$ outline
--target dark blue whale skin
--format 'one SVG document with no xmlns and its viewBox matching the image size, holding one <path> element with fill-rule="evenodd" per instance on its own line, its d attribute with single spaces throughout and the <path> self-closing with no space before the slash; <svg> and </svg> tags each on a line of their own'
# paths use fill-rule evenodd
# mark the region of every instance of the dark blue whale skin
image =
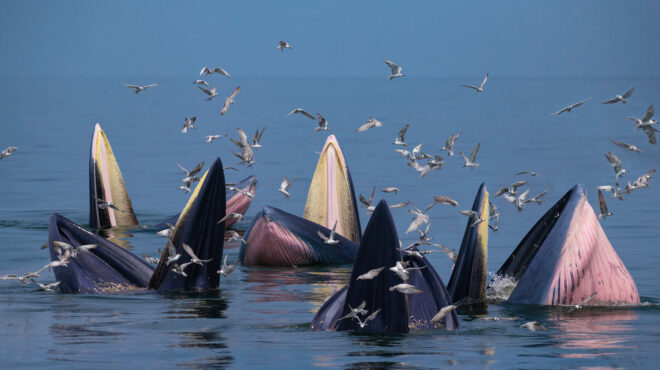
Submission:
<svg viewBox="0 0 660 370">
<path fill-rule="evenodd" d="M 399 241 L 395 226 L 387 203 L 382 199 L 375 209 L 366 227 L 358 252 L 349 283 L 326 300 L 317 313 L 311 323 L 311 330 L 346 330 L 369 333 L 408 333 L 410 327 L 420 328 L 437 326 L 430 322 L 432 317 L 443 307 L 451 304 L 451 299 L 441 279 L 426 259 L 404 254 L 403 260 L 409 262 L 411 266 L 425 268 L 410 271 L 409 283 L 421 289 L 424 293 L 407 295 L 388 289 L 393 286 L 404 282 L 389 269 L 402 259 L 402 254 L 399 250 Z M 362 329 L 354 319 L 338 320 L 350 312 L 349 306 L 354 308 L 360 305 L 363 301 L 367 302 L 365 308 L 369 313 L 361 318 L 365 318 L 371 313 L 379 309 L 379 314 Z M 454 309 L 438 326 L 456 330 L 460 325 Z M 356 280 L 359 276 L 369 271 L 381 267 L 386 267 L 378 276 L 370 280 Z"/>
<path fill-rule="evenodd" d="M 221 159 L 217 158 L 208 171 L 196 196 L 194 194 L 179 218 L 169 240 L 174 244 L 181 257 L 175 262 L 180 265 L 190 261 L 190 256 L 183 250 L 182 243 L 188 244 L 200 259 L 213 259 L 201 266 L 195 264 L 188 266 L 185 270 L 187 277 L 175 273 L 165 263 L 167 259 L 167 251 L 166 247 L 150 281 L 148 287 L 162 292 L 175 291 L 203 291 L 219 289 L 220 275 L 216 272 L 220 269 L 224 243 L 224 222 L 217 224 L 218 220 L 225 216 L 226 208 L 226 200 L 225 179 Z"/>
<path fill-rule="evenodd" d="M 479 249 L 478 240 L 479 226 L 472 227 L 473 220 L 468 218 L 467 223 L 456 263 L 447 286 L 447 288 L 454 302 L 467 298 L 473 301 L 486 299 L 486 286 L 488 282 L 486 264 L 486 255 Z M 482 202 L 487 195 L 485 183 L 481 183 L 471 209 L 481 214 L 484 207 L 488 207 L 487 203 Z"/>
<path fill-rule="evenodd" d="M 296 236 L 302 244 L 307 245 L 309 249 L 306 255 L 307 263 L 301 263 L 299 262 L 295 265 L 328 264 L 344 264 L 353 262 L 357 253 L 358 245 L 350 240 L 336 233 L 334 238 L 340 242 L 333 245 L 325 244 L 323 240 L 318 236 L 317 232 L 320 231 L 325 235 L 329 235 L 331 231 L 325 227 L 316 223 L 289 213 L 274 207 L 264 206 L 260 212 L 253 218 L 253 222 L 244 234 L 243 239 L 249 242 L 251 233 L 258 232 L 253 227 L 267 218 L 271 222 L 275 222 Z M 239 260 L 244 264 L 250 264 L 249 261 L 246 263 L 245 258 L 249 248 L 254 248 L 258 246 L 249 245 L 242 243 L 239 255 Z M 291 253 L 299 253 L 292 249 Z M 287 256 L 281 256 L 285 260 Z M 297 260 L 299 256 L 294 256 Z"/>
<path fill-rule="evenodd" d="M 166 220 L 152 227 L 155 229 L 165 229 L 169 227 L 169 225 L 175 225 L 180 215 L 180 213 L 170 217 Z M 252 175 L 238 182 L 234 187 L 241 189 L 251 186 L 257 182 L 256 176 Z M 234 190 L 226 190 L 226 199 L 228 200 L 235 196 L 238 192 Z"/>
<path fill-rule="evenodd" d="M 75 247 L 87 244 L 96 244 L 97 247 L 86 252 L 79 252 L 76 257 L 71 258 L 68 265 L 53 268 L 56 280 L 60 281 L 59 287 L 63 293 L 77 293 L 90 294 L 103 293 L 111 284 L 125 288 L 146 288 L 153 271 L 153 268 L 140 258 L 128 251 L 102 237 L 88 231 L 55 212 L 50 218 L 49 233 L 49 253 L 52 261 L 58 260 L 58 255 L 54 248 L 53 241 L 65 242 Z"/>
</svg>

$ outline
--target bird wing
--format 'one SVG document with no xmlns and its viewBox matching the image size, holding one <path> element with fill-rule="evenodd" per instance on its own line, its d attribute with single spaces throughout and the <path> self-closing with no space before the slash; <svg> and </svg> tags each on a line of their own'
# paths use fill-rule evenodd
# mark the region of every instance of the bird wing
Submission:
<svg viewBox="0 0 660 370">
<path fill-rule="evenodd" d="M 357 132 L 362 132 L 367 130 L 370 128 L 374 127 L 374 122 L 370 120 L 368 121 L 355 130 Z"/>
<path fill-rule="evenodd" d="M 316 120 L 316 118 L 311 114 L 305 110 L 304 109 L 300 109 L 298 113 L 300 113 L 309 118 L 313 120 Z"/>
<path fill-rule="evenodd" d="M 202 68 L 200 72 L 200 76 L 204 75 L 205 74 L 210 74 L 210 70 L 206 66 Z"/>
<path fill-rule="evenodd" d="M 359 195 L 359 200 L 365 207 L 369 207 L 370 205 L 370 203 L 366 200 L 362 194 Z"/>
<path fill-rule="evenodd" d="M 197 257 L 192 249 L 188 244 L 184 243 L 182 243 L 183 248 L 184 250 L 191 258 L 196 259 L 197 259 Z"/>
<path fill-rule="evenodd" d="M 642 119 L 643 122 L 649 121 L 654 114 L 654 106 L 652 105 L 650 105 L 647 110 L 646 114 L 645 115 Z"/>
<path fill-rule="evenodd" d="M 391 71 L 392 74 L 396 74 L 399 69 L 399 65 L 388 60 L 385 60 L 385 63 L 390 67 Z"/>
<path fill-rule="evenodd" d="M 608 100 L 601 103 L 602 104 L 613 104 L 618 102 L 619 100 L 618 98 L 615 98 Z"/>
<path fill-rule="evenodd" d="M 209 90 L 201 86 L 197 85 L 198 88 L 206 94 L 210 96 L 214 94 Z"/>
<path fill-rule="evenodd" d="M 486 73 L 486 74 L 482 82 L 481 83 L 479 88 L 482 89 L 483 89 L 483 87 L 487 81 L 489 77 L 489 73 Z"/>
<path fill-rule="evenodd" d="M 655 132 L 658 130 L 651 126 L 644 126 L 646 127 L 642 127 L 643 132 L 646 134 L 649 140 L 649 143 L 655 145 L 656 143 L 656 139 Z"/>
<path fill-rule="evenodd" d="M 369 204 L 372 204 L 376 188 L 375 185 L 374 187 L 371 194 L 370 195 L 369 200 Z"/>
<path fill-rule="evenodd" d="M 196 167 L 192 169 L 188 175 L 189 176 L 193 176 L 199 173 L 204 166 L 204 162 L 202 160 Z"/>
<path fill-rule="evenodd" d="M 320 238 L 324 240 L 324 241 L 329 239 L 330 238 L 326 236 L 319 230 L 317 230 L 317 234 Z"/>
<path fill-rule="evenodd" d="M 608 152 L 605 156 L 608 160 L 611 166 L 613 167 L 614 171 L 618 173 L 622 168 L 622 166 L 621 162 L 617 156 L 611 152 Z"/>
<path fill-rule="evenodd" d="M 636 87 L 633 87 L 621 96 L 625 99 L 626 99 L 630 97 L 633 93 L 635 91 Z"/>
<path fill-rule="evenodd" d="M 455 142 L 461 135 L 461 133 L 457 133 L 449 137 L 446 142 L 445 146 L 450 150 L 452 149 Z"/>
<path fill-rule="evenodd" d="M 146 88 L 158 86 L 163 82 L 157 82 L 157 83 L 146 85 L 143 87 Z"/>
<path fill-rule="evenodd" d="M 562 108 L 562 109 L 552 114 L 553 115 L 559 115 L 564 112 L 570 110 L 568 109 L 572 109 L 572 107 L 570 106 L 568 107 Z"/>
<path fill-rule="evenodd" d="M 479 88 L 475 86 L 469 85 L 460 85 L 467 88 L 476 89 L 474 90 L 479 90 Z"/>
<path fill-rule="evenodd" d="M 177 162 L 175 162 L 180 169 L 183 170 L 187 177 L 188 175 L 189 177 L 189 173 L 188 170 L 187 170 Z"/>
<path fill-rule="evenodd" d="M 524 202 L 526 199 L 530 191 L 530 189 L 526 189 L 523 193 L 519 195 L 518 199 L 522 202 Z"/>
<path fill-rule="evenodd" d="M 379 309 L 375 311 L 365 319 L 364 323 L 365 323 L 372 320 L 376 318 L 381 309 Z"/>
<path fill-rule="evenodd" d="M 405 142 L 405 137 L 407 130 L 409 126 L 409 124 L 406 124 L 399 132 L 397 135 L 398 140 L 403 142 L 404 140 Z"/>
<path fill-rule="evenodd" d="M 248 141 L 247 136 L 243 129 L 241 128 L 237 128 L 238 133 L 239 135 L 240 143 L 242 144 L 241 147 L 248 145 Z"/>
<path fill-rule="evenodd" d="M 221 110 L 220 114 L 223 115 L 227 112 L 231 103 L 231 97 L 227 97 L 224 102 L 223 108 Z"/>
<path fill-rule="evenodd" d="M 232 93 L 230 96 L 231 100 L 232 100 L 237 96 L 240 91 L 241 87 L 239 85 Z"/>
<path fill-rule="evenodd" d="M 470 161 L 474 163 L 476 159 L 476 156 L 478 152 L 480 147 L 480 143 L 478 143 L 472 152 L 470 156 Z"/>
<path fill-rule="evenodd" d="M 175 256 L 177 254 L 176 252 L 176 248 L 173 243 L 169 240 L 168 240 L 167 244 L 168 256 L 171 257 Z"/>
<path fill-rule="evenodd" d="M 599 189 L 598 191 L 598 199 L 600 211 L 600 213 L 604 215 L 608 213 L 606 200 L 605 199 L 603 194 Z"/>
<path fill-rule="evenodd" d="M 587 99 L 583 101 L 576 103 L 570 106 L 572 108 L 570 109 L 578 107 L 584 104 L 590 100 L 592 99 L 590 98 L 588 99 Z"/>
<path fill-rule="evenodd" d="M 611 142 L 616 145 L 622 148 L 627 149 L 629 148 L 629 145 L 622 142 L 618 142 L 613 140 Z"/>
<path fill-rule="evenodd" d="M 214 70 L 214 72 L 219 73 L 227 77 L 231 77 L 229 73 L 227 71 L 220 67 L 216 67 Z"/>
<path fill-rule="evenodd" d="M 289 188 L 296 180 L 298 175 L 297 175 L 287 184 L 287 188 Z"/>
</svg>

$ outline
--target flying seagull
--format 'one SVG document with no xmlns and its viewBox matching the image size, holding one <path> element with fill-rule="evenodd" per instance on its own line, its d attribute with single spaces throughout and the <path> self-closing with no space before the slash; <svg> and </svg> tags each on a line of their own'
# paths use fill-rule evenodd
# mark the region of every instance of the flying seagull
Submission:
<svg viewBox="0 0 660 370">
<path fill-rule="evenodd" d="M 483 88 L 488 79 L 489 75 L 487 72 L 483 80 L 479 86 L 478 87 L 470 85 L 460 85 L 467 88 L 469 88 L 473 89 L 477 92 L 483 92 Z"/>
<path fill-rule="evenodd" d="M 465 161 L 465 165 L 464 163 L 463 167 L 470 167 L 471 169 L 472 170 L 480 165 L 480 164 L 475 162 L 476 160 L 476 156 L 478 152 L 480 147 L 480 143 L 478 143 L 471 154 L 469 158 L 465 156 L 462 152 L 458 152 L 463 158 Z"/>
<path fill-rule="evenodd" d="M 240 86 L 238 86 L 232 93 L 230 96 L 226 98 L 222 109 L 220 113 L 222 115 L 224 115 L 227 111 L 228 110 L 230 105 L 235 103 L 235 98 L 238 94 L 240 90 Z"/>
<path fill-rule="evenodd" d="M 227 78 L 231 78 L 231 75 L 224 69 L 220 67 L 217 67 L 213 69 L 209 69 L 211 68 L 205 66 L 205 67 L 202 68 L 200 72 L 200 76 L 204 75 L 208 75 L 216 73 L 226 76 Z"/>
<path fill-rule="evenodd" d="M 161 83 L 162 82 L 157 82 L 157 83 L 141 86 L 140 85 L 124 84 L 127 87 L 135 89 L 133 93 L 138 94 L 143 91 L 151 87 L 159 86 Z"/>
<path fill-rule="evenodd" d="M 409 124 L 406 124 L 399 132 L 396 137 L 394 142 L 392 143 L 393 145 L 408 146 L 408 145 L 405 141 L 405 137 L 408 127 L 409 129 Z"/>
<path fill-rule="evenodd" d="M 356 128 L 355 132 L 362 132 L 374 127 L 380 127 L 382 126 L 382 122 L 376 119 L 372 116 L 362 125 L 357 129 Z"/>
<path fill-rule="evenodd" d="M 628 151 L 632 151 L 635 152 L 640 153 L 641 151 L 638 147 L 634 145 L 621 142 L 619 142 L 612 140 L 611 142 L 616 145 Z"/>
<path fill-rule="evenodd" d="M 632 88 L 623 94 L 622 95 L 616 94 L 615 98 L 602 102 L 602 104 L 614 104 L 620 102 L 624 104 L 628 101 L 625 100 L 627 99 L 632 95 L 635 90 L 635 87 L 632 87 Z"/>
<path fill-rule="evenodd" d="M 388 60 L 385 60 L 385 62 L 391 70 L 391 74 L 392 75 L 388 76 L 388 80 L 392 80 L 391 79 L 400 77 L 405 76 L 401 71 L 402 71 L 402 67 L 399 65 Z"/>
<path fill-rule="evenodd" d="M 316 131 L 320 131 L 324 130 L 327 131 L 329 130 L 327 121 L 321 114 L 317 113 L 319 127 L 316 127 L 315 129 Z"/>
<path fill-rule="evenodd" d="M 19 148 L 11 146 L 0 152 L 0 159 L 10 156 Z"/>
<path fill-rule="evenodd" d="M 590 97 L 589 99 L 573 104 L 562 109 L 552 114 L 553 115 L 559 115 L 562 113 L 567 112 L 571 112 L 573 109 L 578 107 L 584 104 L 590 100 L 592 99 Z"/>
<path fill-rule="evenodd" d="M 597 217 L 598 219 L 605 218 L 608 216 L 610 216 L 614 214 L 608 210 L 606 201 L 604 196 L 601 190 L 599 188 L 598 193 L 598 199 L 600 212 Z"/>
<path fill-rule="evenodd" d="M 461 133 L 456 133 L 458 134 L 451 135 L 446 141 L 445 146 L 442 147 L 441 150 L 447 151 L 450 157 L 454 155 L 453 148 L 453 147 L 456 141 L 461 135 Z"/>
<path fill-rule="evenodd" d="M 284 41 L 279 41 L 278 46 L 276 46 L 276 49 L 280 49 L 283 53 L 285 49 L 292 49 L 292 48 L 288 42 Z"/>
</svg>

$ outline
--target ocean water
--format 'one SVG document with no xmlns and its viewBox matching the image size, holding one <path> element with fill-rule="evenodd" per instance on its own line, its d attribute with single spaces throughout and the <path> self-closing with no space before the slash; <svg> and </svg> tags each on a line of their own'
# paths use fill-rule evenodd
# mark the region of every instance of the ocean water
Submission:
<svg viewBox="0 0 660 370">
<path fill-rule="evenodd" d="M 34 271 L 49 262 L 48 252 L 39 248 L 47 239 L 49 214 L 57 212 L 84 226 L 88 223 L 88 162 L 93 123 L 100 121 L 114 150 L 141 226 L 113 234 L 136 253 L 156 254 L 166 243 L 151 226 L 180 211 L 188 197 L 177 189 L 182 173 L 174 163 L 189 167 L 221 157 L 225 166 L 237 166 L 228 136 L 206 145 L 204 135 L 227 134 L 237 138 L 236 127 L 241 127 L 249 134 L 266 127 L 254 167 L 226 172 L 227 181 L 237 181 L 254 173 L 258 178 L 257 196 L 238 229 L 246 229 L 257 210 L 267 204 L 301 216 L 311 178 L 327 132 L 314 132 L 315 122 L 299 115 L 284 117 L 295 106 L 323 114 L 339 141 L 353 176 L 356 192 L 368 196 L 373 187 L 398 186 L 400 194 L 376 193 L 375 202 L 382 198 L 391 203 L 408 200 L 422 208 L 436 195 L 449 195 L 461 203 L 457 208 L 437 205 L 430 210 L 433 240 L 458 249 L 467 219 L 457 212 L 470 206 L 480 183 L 485 182 L 492 196 L 500 187 L 528 178 L 532 196 L 550 187 L 542 205 L 528 204 L 521 213 L 500 197 L 495 200 L 502 213 L 498 231 L 489 235 L 488 271 L 496 271 L 537 219 L 575 183 L 585 185 L 591 203 L 597 210 L 596 186 L 614 183 L 614 173 L 603 154 L 614 151 L 629 171 L 622 184 L 659 165 L 660 151 L 624 116 L 643 116 L 648 105 L 660 102 L 660 78 L 601 78 L 523 79 L 492 76 L 481 95 L 458 85 L 480 81 L 480 76 L 445 79 L 368 79 L 208 78 L 221 95 L 209 103 L 192 83 L 196 75 L 184 76 L 73 78 L 0 78 L 0 147 L 17 146 L 20 150 L 0 161 L 0 275 Z M 221 291 L 204 294 L 143 294 L 96 296 L 70 295 L 38 291 L 35 285 L 22 285 L 14 281 L 0 281 L 0 366 L 5 367 L 121 368 L 228 367 L 436 368 L 441 367 L 498 368 L 655 367 L 660 346 L 660 272 L 660 187 L 653 178 L 651 188 L 632 193 L 623 201 L 606 198 L 613 215 L 602 222 L 605 232 L 635 280 L 644 304 L 639 307 L 577 310 L 502 304 L 488 306 L 488 316 L 516 317 L 510 321 L 482 321 L 479 316 L 460 315 L 462 327 L 459 331 L 426 330 L 391 336 L 358 335 L 344 332 L 310 332 L 309 323 L 323 300 L 347 281 L 352 266 L 318 266 L 295 268 L 264 268 L 239 266 L 229 279 L 221 279 Z M 390 145 L 403 124 L 411 124 L 406 139 L 413 146 L 421 142 L 425 153 L 442 155 L 448 164 L 421 180 Z M 449 134 L 463 132 L 454 149 L 468 153 L 480 142 L 477 170 L 463 169 L 461 156 L 449 157 L 440 150 Z M 402 242 L 413 242 L 417 233 L 404 235 L 411 218 L 405 209 L 394 209 L 393 213 Z M 428 257 L 446 284 L 451 273 L 451 263 L 445 255 L 436 252 Z M 637 89 L 628 104 L 602 105 L 598 103 L 637 85 Z M 121 84 L 163 81 L 163 85 L 136 95 Z M 218 114 L 225 96 L 240 84 L 241 92 L 225 117 Z M 276 190 L 283 177 L 299 176 L 291 188 L 292 198 L 286 199 Z M 556 116 L 549 115 L 567 105 L 589 98 L 593 100 L 571 112 Z M 613 139 L 639 145 L 643 153 L 626 152 L 610 143 Z M 549 330 L 533 333 L 519 326 L 530 319 L 542 322 Z M 353 132 L 372 115 L 384 125 L 361 133 Z M 183 135 L 180 131 L 185 117 L 197 116 L 197 129 Z M 532 169 L 544 178 L 514 176 L 517 172 Z M 237 258 L 238 246 L 227 245 L 230 260 Z M 41 282 L 55 281 L 51 272 L 43 272 Z M 361 209 L 363 227 L 369 216 Z"/>
</svg>

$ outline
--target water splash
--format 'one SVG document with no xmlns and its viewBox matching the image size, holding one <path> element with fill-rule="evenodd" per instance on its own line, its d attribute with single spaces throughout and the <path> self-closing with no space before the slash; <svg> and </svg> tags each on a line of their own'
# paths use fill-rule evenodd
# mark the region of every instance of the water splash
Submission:
<svg viewBox="0 0 660 370">
<path fill-rule="evenodd" d="M 488 286 L 487 291 L 487 298 L 490 299 L 503 300 L 507 300 L 517 285 L 518 281 L 512 277 L 508 276 L 501 276 L 494 273 L 489 273 L 491 280 Z"/>
</svg>

